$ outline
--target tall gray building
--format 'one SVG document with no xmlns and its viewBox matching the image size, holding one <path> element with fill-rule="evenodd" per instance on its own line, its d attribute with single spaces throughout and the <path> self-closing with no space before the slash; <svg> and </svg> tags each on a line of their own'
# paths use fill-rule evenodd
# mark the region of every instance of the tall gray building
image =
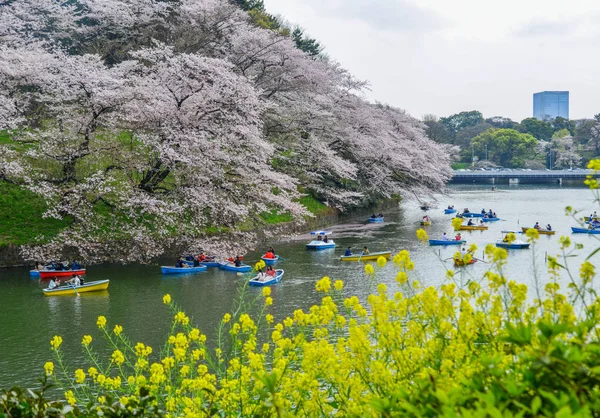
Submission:
<svg viewBox="0 0 600 418">
<path fill-rule="evenodd" d="M 537 119 L 553 119 L 559 116 L 568 119 L 569 117 L 569 91 L 544 91 L 542 92 L 534 93 L 533 98 L 533 117 Z"/>
</svg>

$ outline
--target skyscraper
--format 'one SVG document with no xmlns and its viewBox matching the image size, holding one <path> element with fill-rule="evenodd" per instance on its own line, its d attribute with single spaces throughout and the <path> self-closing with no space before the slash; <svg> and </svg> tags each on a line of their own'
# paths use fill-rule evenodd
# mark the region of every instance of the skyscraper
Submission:
<svg viewBox="0 0 600 418">
<path fill-rule="evenodd" d="M 568 119 L 569 117 L 569 91 L 544 91 L 542 92 L 534 93 L 533 98 L 533 117 L 537 119 L 553 119 L 559 116 Z"/>
</svg>

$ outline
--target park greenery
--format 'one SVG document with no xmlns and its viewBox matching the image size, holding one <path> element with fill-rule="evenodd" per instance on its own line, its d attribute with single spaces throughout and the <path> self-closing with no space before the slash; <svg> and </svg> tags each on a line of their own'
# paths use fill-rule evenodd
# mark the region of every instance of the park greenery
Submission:
<svg viewBox="0 0 600 418">
<path fill-rule="evenodd" d="M 600 155 L 600 114 L 595 115 L 592 119 L 570 120 L 560 117 L 554 119 L 540 120 L 533 118 L 527 118 L 519 122 L 503 117 L 484 118 L 481 112 L 475 110 L 463 112 L 440 118 L 434 115 L 425 115 L 423 119 L 428 137 L 436 142 L 460 146 L 460 161 L 455 168 L 474 167 L 482 167 L 529 168 L 534 169 L 564 169 L 582 167 L 590 160 Z"/>
<path fill-rule="evenodd" d="M 166 1 L 136 0 L 27 0 L 0 2 L 0 186 L 11 193 L 0 199 L 1 212 L 13 213 L 10 227 L 0 232 L 0 243 L 19 245 L 26 260 L 57 259 L 66 253 L 87 262 L 114 261 L 146 261 L 171 249 L 233 253 L 253 246 L 257 231 L 282 222 L 302 222 L 314 215 L 371 206 L 414 192 L 440 191 L 449 178 L 452 147 L 428 140 L 421 122 L 399 109 L 363 98 L 367 83 L 357 79 L 323 52 L 323 47 L 301 29 L 269 14 L 260 0 L 188 0 Z"/>
</svg>

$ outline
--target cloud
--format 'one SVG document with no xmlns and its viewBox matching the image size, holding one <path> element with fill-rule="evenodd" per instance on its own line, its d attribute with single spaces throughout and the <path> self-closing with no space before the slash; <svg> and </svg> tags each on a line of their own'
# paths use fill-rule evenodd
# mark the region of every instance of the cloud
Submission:
<svg viewBox="0 0 600 418">
<path fill-rule="evenodd" d="M 520 37 L 537 37 L 558 36 L 562 36 L 574 33 L 577 29 L 577 22 L 571 19 L 559 21 L 560 20 L 543 20 L 535 19 L 525 24 L 515 31 L 515 34 Z"/>
<path fill-rule="evenodd" d="M 427 31 L 440 29 L 448 25 L 447 20 L 435 12 L 431 10 L 420 7 L 406 0 L 353 0 L 335 1 L 327 0 L 327 4 L 325 8 L 329 9 L 327 14 L 332 14 L 339 18 L 344 18 L 362 21 L 375 29 L 387 30 L 396 32 L 415 31 Z M 319 7 L 323 9 L 323 4 L 320 2 Z"/>
</svg>

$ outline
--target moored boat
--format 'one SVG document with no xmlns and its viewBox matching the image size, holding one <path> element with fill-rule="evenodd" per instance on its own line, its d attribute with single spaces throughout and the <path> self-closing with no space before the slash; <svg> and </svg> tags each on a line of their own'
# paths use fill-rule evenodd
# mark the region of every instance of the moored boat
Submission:
<svg viewBox="0 0 600 418">
<path fill-rule="evenodd" d="M 325 231 L 319 230 L 321 231 L 313 231 L 309 234 L 313 235 L 317 235 L 317 239 L 312 241 L 306 245 L 306 249 L 313 250 L 323 250 L 328 249 L 335 248 L 336 245 L 334 241 L 327 238 L 331 233 L 330 231 Z"/>
<path fill-rule="evenodd" d="M 279 255 L 276 255 L 275 258 L 267 258 L 263 256 L 261 256 L 261 260 L 263 260 L 264 261 L 266 266 L 272 265 L 278 262 L 279 260 Z"/>
<path fill-rule="evenodd" d="M 106 290 L 109 284 L 109 280 L 101 280 L 97 281 L 89 282 L 79 286 L 69 285 L 65 285 L 59 286 L 53 289 L 43 289 L 44 295 L 49 296 L 75 295 L 79 293 L 84 293 L 96 291 Z"/>
<path fill-rule="evenodd" d="M 45 269 L 39 271 L 40 279 L 48 279 L 54 277 L 69 277 L 74 274 L 78 275 L 82 275 L 86 274 L 86 269 L 66 270 L 53 270 Z"/>
<path fill-rule="evenodd" d="M 557 231 L 550 231 L 546 229 L 538 229 L 538 233 L 544 235 L 555 235 L 555 232 Z M 530 228 L 522 227 L 521 229 L 523 233 L 526 233 L 528 229 L 532 229 L 534 228 Z"/>
<path fill-rule="evenodd" d="M 594 229 L 581 228 L 575 227 L 571 227 L 572 233 L 577 233 L 596 234 L 600 234 L 600 228 Z"/>
<path fill-rule="evenodd" d="M 444 209 L 444 213 L 447 214 L 452 214 L 457 212 L 457 210 L 455 209 Z"/>
<path fill-rule="evenodd" d="M 466 231 L 473 230 L 488 230 L 489 227 L 484 225 L 461 225 L 459 228 L 459 230 L 468 230 Z"/>
<path fill-rule="evenodd" d="M 239 267 L 232 263 L 221 263 L 219 267 L 221 269 L 229 271 L 242 272 L 250 272 L 252 269 L 252 267 L 248 265 L 243 264 Z"/>
<path fill-rule="evenodd" d="M 371 217 L 369 219 L 368 217 L 368 222 L 371 223 L 383 223 L 384 221 L 384 217 L 374 217 L 376 218 Z"/>
<path fill-rule="evenodd" d="M 376 260 L 381 257 L 388 259 L 392 256 L 390 251 L 383 251 L 381 252 L 372 252 L 368 254 L 360 255 L 362 254 L 355 254 L 348 256 L 341 256 L 340 259 L 342 261 L 363 261 Z"/>
<path fill-rule="evenodd" d="M 466 243 L 466 240 L 429 240 L 430 247 L 431 246 L 441 246 L 460 245 Z"/>
<path fill-rule="evenodd" d="M 501 218 L 493 217 L 484 217 L 482 218 L 483 222 L 493 222 L 501 220 L 499 219 Z"/>
<path fill-rule="evenodd" d="M 207 270 L 207 266 L 187 267 L 179 267 L 165 266 L 161 266 L 161 273 L 164 274 L 185 274 L 192 273 L 203 272 Z"/>
<path fill-rule="evenodd" d="M 274 277 L 270 277 L 266 280 L 263 281 L 257 280 L 258 276 L 255 277 L 250 280 L 249 283 L 250 286 L 269 286 L 280 282 L 281 279 L 284 274 L 284 270 L 278 269 L 274 271 L 276 271 L 276 275 Z"/>
</svg>

